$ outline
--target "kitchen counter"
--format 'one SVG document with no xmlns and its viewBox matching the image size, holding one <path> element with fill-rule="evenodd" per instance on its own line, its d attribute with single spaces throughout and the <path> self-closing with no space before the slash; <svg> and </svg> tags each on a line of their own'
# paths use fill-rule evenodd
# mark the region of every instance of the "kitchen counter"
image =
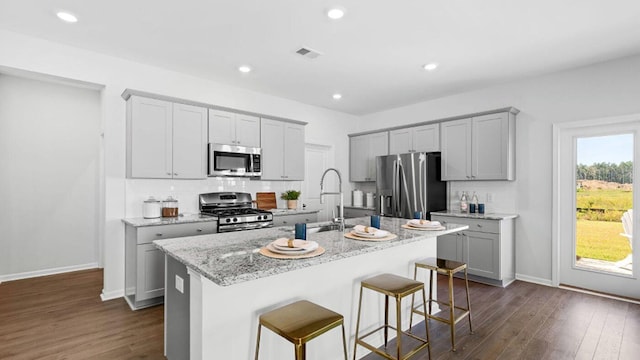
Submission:
<svg viewBox="0 0 640 360">
<path fill-rule="evenodd" d="M 318 213 L 319 211 L 320 210 L 302 209 L 269 209 L 271 210 L 266 210 L 272 212 L 273 216 L 283 216 L 290 215 L 305 214 Z"/>
<path fill-rule="evenodd" d="M 431 212 L 431 214 L 464 218 L 476 219 L 499 220 L 513 219 L 518 217 L 518 214 L 498 213 L 487 213 L 483 214 L 473 213 L 462 213 L 458 211 L 439 211 L 437 212 Z"/>
<path fill-rule="evenodd" d="M 371 210 L 375 211 L 376 209 L 375 207 L 363 206 L 351 206 L 345 205 L 343 206 L 344 208 L 355 209 Z"/>
<path fill-rule="evenodd" d="M 391 273 L 407 277 L 413 277 L 413 262 L 422 258 L 437 255 L 436 236 L 467 230 L 467 225 L 447 224 L 446 229 L 441 231 L 408 230 L 401 227 L 408 220 L 395 218 L 382 217 L 381 228 L 398 235 L 397 239 L 382 242 L 350 240 L 337 230 L 307 234 L 307 239 L 317 241 L 326 251 L 321 256 L 305 259 L 272 259 L 257 253 L 259 249 L 277 238 L 293 236 L 293 227 L 287 226 L 266 229 L 161 240 L 153 243 L 167 255 L 167 263 L 176 263 L 185 268 L 181 273 L 167 271 L 167 290 L 173 293 L 165 298 L 165 310 L 170 314 L 188 313 L 188 343 L 188 353 L 174 358 L 205 359 L 251 359 L 255 350 L 257 323 L 260 314 L 300 299 L 306 299 L 344 315 L 347 337 L 351 339 L 355 331 L 355 311 L 362 279 L 382 273 Z M 273 333 L 263 330 L 260 344 L 261 358 L 280 359 L 291 357 L 292 345 Z M 322 336 L 313 340 L 313 357 L 320 359 L 342 358 L 342 350 L 336 336 Z M 367 294 L 362 309 L 361 329 L 371 328 L 381 320 L 380 299 L 374 294 Z M 175 326 L 165 317 L 166 334 L 179 333 L 185 335 L 184 324 Z M 345 220 L 348 225 L 369 224 L 369 217 Z M 406 300 L 403 305 L 403 322 L 408 321 L 410 304 Z M 375 346 L 383 343 L 382 336 L 370 336 L 370 340 Z M 420 281 L 427 281 L 429 272 L 419 273 Z M 366 349 L 358 348 L 357 358 L 364 356 Z M 327 223 L 308 224 L 308 229 Z M 172 350 L 173 341 L 169 341 L 167 351 Z"/>
<path fill-rule="evenodd" d="M 134 227 L 142 227 L 149 226 L 166 225 L 186 223 L 217 221 L 219 219 L 214 216 L 209 216 L 197 214 L 181 214 L 177 217 L 171 218 L 157 218 L 153 219 L 141 218 L 128 218 L 122 219 L 123 222 Z"/>
</svg>

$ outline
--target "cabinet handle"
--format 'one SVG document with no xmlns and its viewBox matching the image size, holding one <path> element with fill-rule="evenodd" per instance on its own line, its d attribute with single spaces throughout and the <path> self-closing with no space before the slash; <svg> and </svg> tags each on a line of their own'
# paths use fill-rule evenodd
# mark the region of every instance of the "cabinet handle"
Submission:
<svg viewBox="0 0 640 360">
<path fill-rule="evenodd" d="M 467 174 L 466 178 L 469 179 L 472 177 L 468 175 Z"/>
<path fill-rule="evenodd" d="M 197 232 L 201 232 L 204 230 L 201 229 L 197 229 Z"/>
<path fill-rule="evenodd" d="M 156 236 L 161 237 L 159 236 L 163 236 L 163 234 L 161 233 L 156 233 Z"/>
<path fill-rule="evenodd" d="M 174 176 L 178 176 L 178 173 L 173 173 Z"/>
<path fill-rule="evenodd" d="M 166 175 L 171 175 L 171 172 L 167 172 Z"/>
<path fill-rule="evenodd" d="M 482 225 L 481 224 L 477 224 L 477 226 L 478 228 L 482 228 Z"/>
<path fill-rule="evenodd" d="M 282 221 L 283 224 L 287 224 L 289 222 L 285 221 Z"/>
</svg>

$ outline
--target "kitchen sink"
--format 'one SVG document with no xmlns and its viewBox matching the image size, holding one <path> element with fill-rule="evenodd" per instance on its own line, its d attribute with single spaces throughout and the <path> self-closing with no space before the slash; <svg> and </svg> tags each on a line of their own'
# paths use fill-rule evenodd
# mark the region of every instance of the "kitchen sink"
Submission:
<svg viewBox="0 0 640 360">
<path fill-rule="evenodd" d="M 324 225 L 315 227 L 307 227 L 307 234 L 308 234 L 331 231 L 335 231 L 339 230 L 339 225 L 337 224 L 332 224 L 328 225 Z M 345 224 L 345 229 L 350 229 L 354 227 L 356 225 L 353 225 Z M 290 230 L 286 230 L 292 232 L 294 232 Z"/>
</svg>

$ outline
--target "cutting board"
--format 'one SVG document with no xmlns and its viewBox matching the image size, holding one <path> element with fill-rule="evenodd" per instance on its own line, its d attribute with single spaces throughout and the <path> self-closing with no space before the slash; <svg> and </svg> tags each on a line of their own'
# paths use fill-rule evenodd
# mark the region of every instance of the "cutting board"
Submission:
<svg viewBox="0 0 640 360">
<path fill-rule="evenodd" d="M 268 210 L 277 208 L 276 196 L 275 192 L 256 192 L 256 205 L 258 209 Z"/>
</svg>

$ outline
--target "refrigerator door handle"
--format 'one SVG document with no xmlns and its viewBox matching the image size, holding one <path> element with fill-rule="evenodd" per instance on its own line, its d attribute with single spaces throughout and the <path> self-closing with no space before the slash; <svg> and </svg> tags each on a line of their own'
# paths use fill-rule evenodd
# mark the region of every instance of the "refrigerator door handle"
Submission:
<svg viewBox="0 0 640 360">
<path fill-rule="evenodd" d="M 397 216 L 396 211 L 396 198 L 397 200 L 396 191 L 396 181 L 398 174 L 397 165 L 397 160 L 393 160 L 393 172 L 392 187 L 391 206 L 391 210 L 392 216 Z"/>
<path fill-rule="evenodd" d="M 399 170 L 399 174 L 402 174 L 403 181 L 402 183 L 405 193 L 405 195 L 407 203 L 407 207 L 411 212 L 410 204 L 410 200 L 407 183 L 406 179 L 406 175 L 404 167 L 402 163 L 399 163 L 398 166 Z M 405 209 L 401 206 L 400 201 L 400 196 L 398 196 L 398 213 L 397 217 L 401 217 L 403 216 L 402 211 Z M 407 214 L 407 216 L 412 217 L 413 214 Z M 398 193 L 400 192 L 401 188 L 398 188 Z M 400 184 L 397 185 L 400 187 Z"/>
<path fill-rule="evenodd" d="M 420 210 L 426 218 L 426 201 L 425 197 L 426 193 L 425 189 L 426 183 L 426 173 L 425 175 L 426 167 L 426 153 L 420 153 L 419 158 L 419 188 Z M 423 178 L 423 174 L 425 174 L 424 180 Z"/>
</svg>

